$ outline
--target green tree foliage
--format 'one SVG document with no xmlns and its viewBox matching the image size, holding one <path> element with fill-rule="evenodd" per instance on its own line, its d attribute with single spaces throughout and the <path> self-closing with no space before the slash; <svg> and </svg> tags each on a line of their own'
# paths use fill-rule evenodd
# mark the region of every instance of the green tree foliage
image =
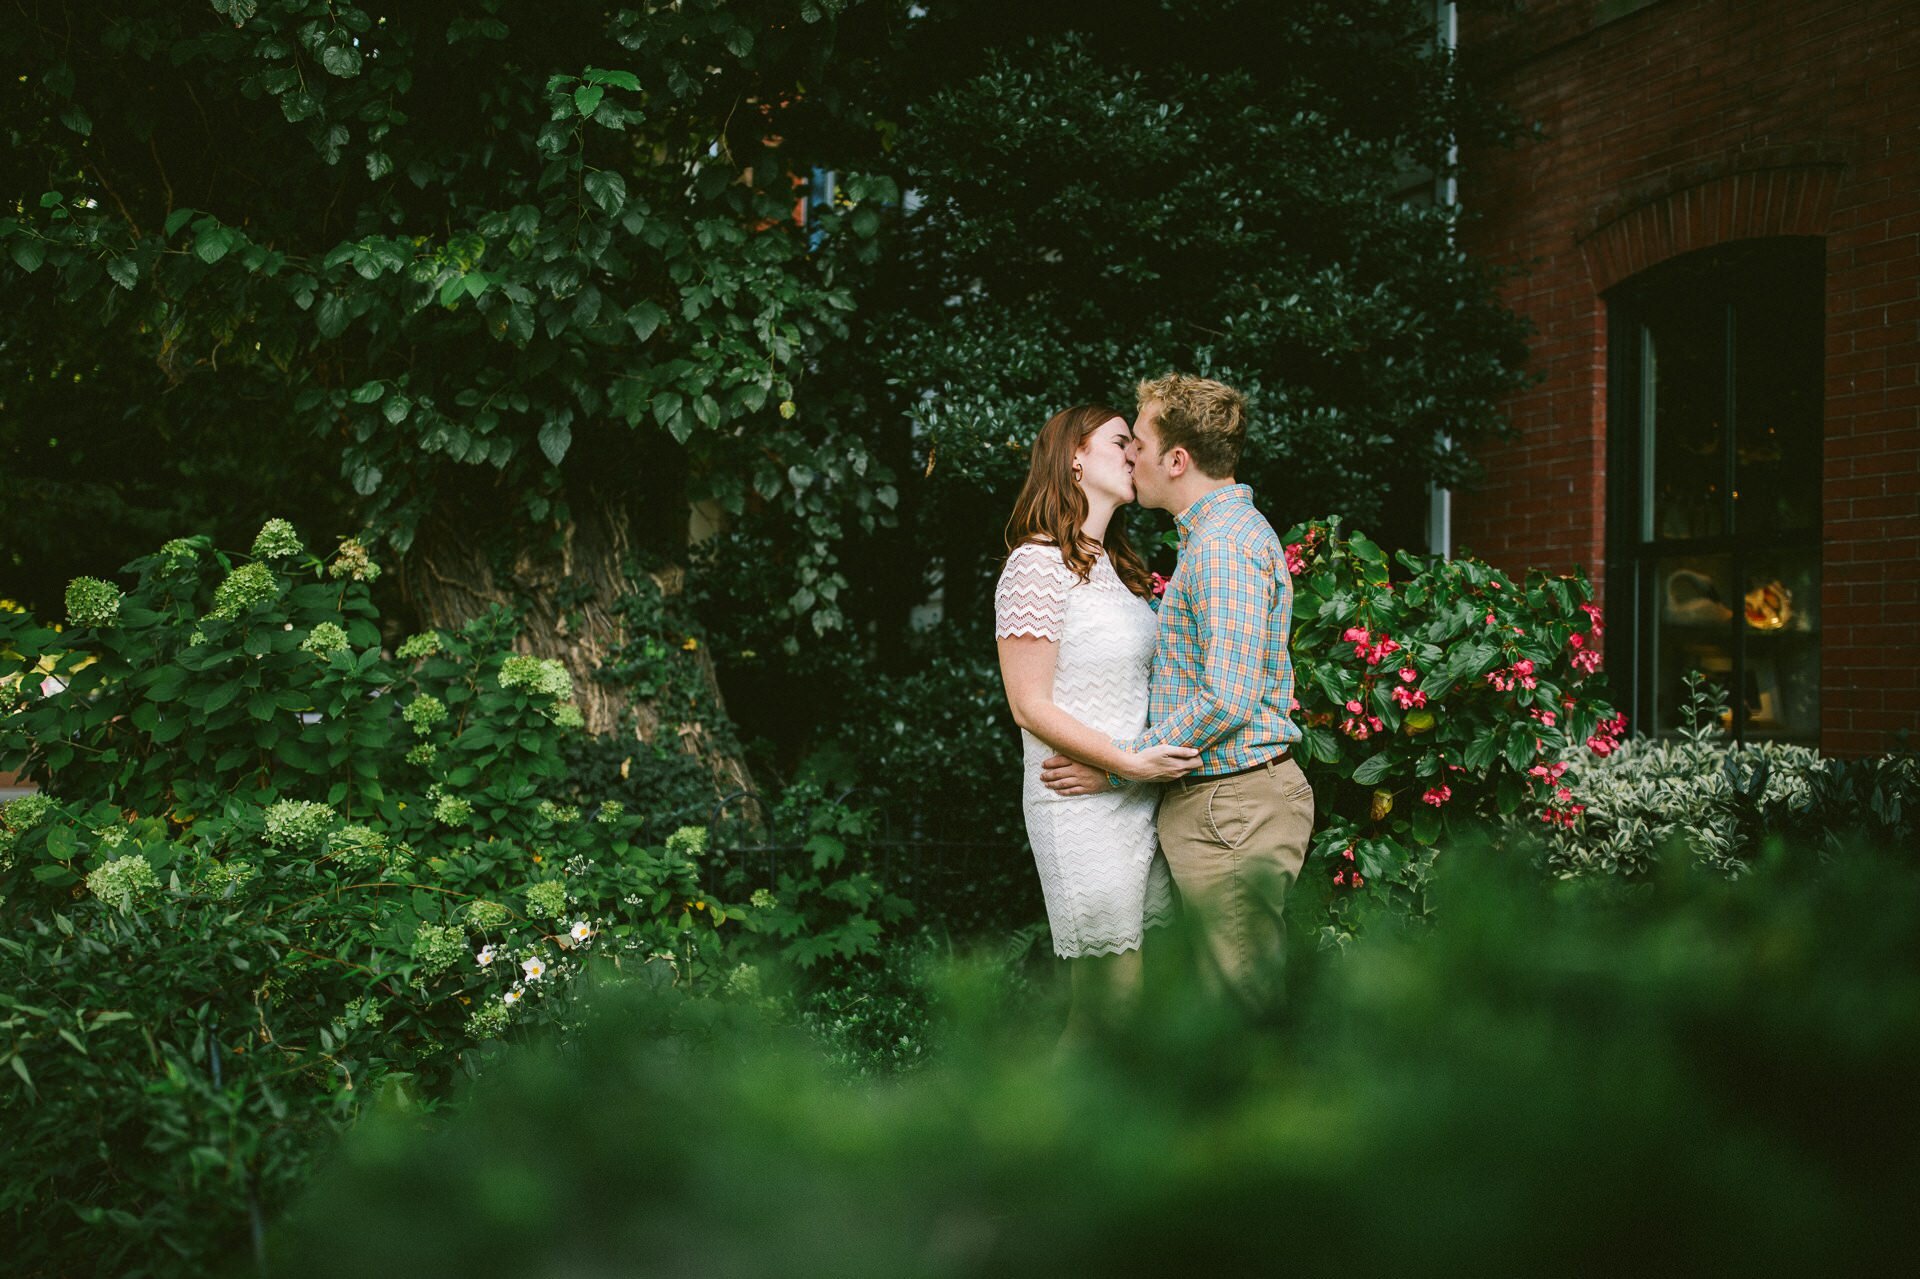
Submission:
<svg viewBox="0 0 1920 1279">
<path fill-rule="evenodd" d="M 1249 391 L 1254 412 L 1244 477 L 1279 527 L 1336 512 L 1371 527 L 1389 547 L 1422 544 L 1429 480 L 1466 481 L 1465 445 L 1497 428 L 1496 399 L 1521 381 L 1522 325 L 1494 298 L 1492 274 L 1453 247 L 1459 212 L 1433 203 L 1434 182 L 1451 177 L 1448 145 L 1498 143 L 1512 122 L 1475 91 L 1437 41 L 1430 5 L 1399 3 L 1273 5 L 1197 0 L 1151 6 L 980 2 L 928 6 L 901 43 L 901 71 L 876 91 L 900 126 L 886 161 L 906 197 L 881 225 L 883 256 L 860 295 L 870 319 L 826 363 L 887 386 L 866 393 L 902 423 L 876 445 L 902 483 L 902 528 L 848 551 L 857 571 L 839 597 L 876 638 L 881 678 L 904 687 L 937 665 L 956 673 L 934 721 L 970 715 L 967 704 L 990 686 L 987 591 L 1003 554 L 1002 529 L 1038 426 L 1067 403 L 1100 398 L 1131 412 L 1135 379 L 1175 368 L 1215 375 Z M 874 677 L 837 647 L 781 661 L 780 597 L 759 583 L 759 565 L 780 554 L 783 529 L 741 520 L 702 568 L 708 618 L 729 651 L 755 654 L 729 669 L 749 717 L 777 689 L 816 722 L 845 717 L 855 750 L 890 730 L 891 718 L 846 718 L 841 709 L 871 703 Z M 932 597 L 937 635 L 914 635 L 907 609 Z"/>
<path fill-rule="evenodd" d="M 1453 213 L 1406 196 L 1447 170 L 1448 143 L 1497 140 L 1508 125 L 1462 82 L 1420 2 L 1267 5 L 1187 0 L 1151 7 L 802 0 L 595 6 L 419 5 L 388 13 L 312 0 L 177 6 L 147 0 L 93 13 L 53 4 L 19 26 L 26 76 L 8 101 L 0 266 L 20 303 L 0 319 L 0 361 L 17 371 L 0 406 L 9 554 L 42 609 L 68 575 L 104 572 L 161 532 L 223 531 L 236 490 L 278 497 L 308 525 L 372 529 L 399 558 L 389 583 L 423 624 L 454 625 L 503 602 L 523 610 L 525 645 L 568 662 L 590 726 L 605 730 L 633 711 L 643 737 L 709 743 L 657 694 L 593 678 L 629 648 L 622 597 L 691 588 L 707 678 L 785 767 L 880 686 L 907 687 L 932 653 L 912 636 L 914 611 L 937 589 L 946 668 L 989 703 L 984 596 L 1028 438 L 1053 408 L 1094 395 L 1127 405 L 1134 378 L 1179 366 L 1231 379 L 1254 395 L 1254 436 L 1245 472 L 1279 525 L 1338 509 L 1404 545 L 1430 478 L 1459 479 L 1460 455 L 1517 375 L 1517 324 L 1493 303 L 1488 275 L 1452 248 Z M 26 513 L 51 492 L 74 514 L 109 513 L 74 538 Z M 719 530 L 689 563 L 688 506 Z"/>
<path fill-rule="evenodd" d="M 62 422 L 85 423 L 72 466 L 113 447 L 152 457 L 156 368 L 181 418 L 202 428 L 186 447 L 218 455 L 242 440 L 292 441 L 282 459 L 312 458 L 314 441 L 350 488 L 356 514 L 408 559 L 402 582 L 429 620 L 454 622 L 515 595 L 544 596 L 551 631 L 568 609 L 562 586 L 618 593 L 629 552 L 672 562 L 684 547 L 689 501 L 737 514 L 750 502 L 772 504 L 808 528 L 781 563 L 793 579 L 832 581 L 836 537 L 880 515 L 895 499 L 863 438 L 808 386 L 809 369 L 856 305 L 829 252 L 809 253 L 809 234 L 860 251 L 893 187 L 854 171 L 878 141 L 849 117 L 844 86 L 863 75 L 871 54 L 836 16 L 840 0 L 593 5 L 428 4 L 389 11 L 311 0 L 122 4 L 105 14 L 47 5 L 15 29 L 29 74 L 12 99 L 0 252 L 27 304 L 0 335 L 10 363 L 35 350 L 21 331 L 32 319 L 100 339 L 117 359 L 60 388 Z M 30 454 L 45 433 L 48 391 L 10 402 L 3 426 L 9 452 Z M 844 168 L 847 203 L 795 218 L 805 176 L 827 161 Z M 823 631 L 837 624 L 830 591 L 782 605 Z M 75 357 L 51 351 L 33 367 L 64 373 Z M 10 479 L 11 496 L 31 494 L 31 474 Z"/>
<path fill-rule="evenodd" d="M 917 198 L 892 243 L 900 263 L 879 303 L 891 309 L 875 357 L 895 382 L 923 393 L 909 404 L 925 498 L 943 514 L 929 540 L 947 555 L 949 593 L 971 596 L 980 540 L 993 545 L 1039 424 L 1073 401 L 1103 398 L 1131 411 L 1133 381 L 1175 368 L 1217 377 L 1248 391 L 1254 410 L 1243 478 L 1252 483 L 1279 526 L 1336 512 L 1408 546 L 1423 536 L 1427 482 L 1457 483 L 1469 475 L 1461 446 L 1497 427 L 1496 399 L 1519 382 L 1521 324 L 1494 299 L 1490 272 L 1452 247 L 1458 211 L 1433 203 L 1434 182 L 1452 177 L 1448 145 L 1498 142 L 1511 124 L 1471 90 L 1437 40 L 1431 6 L 1386 0 L 1328 5 L 1197 0 L 1156 6 L 976 4 L 933 9 L 925 39 L 957 54 L 960 70 L 905 106 L 897 160 Z"/>
</svg>

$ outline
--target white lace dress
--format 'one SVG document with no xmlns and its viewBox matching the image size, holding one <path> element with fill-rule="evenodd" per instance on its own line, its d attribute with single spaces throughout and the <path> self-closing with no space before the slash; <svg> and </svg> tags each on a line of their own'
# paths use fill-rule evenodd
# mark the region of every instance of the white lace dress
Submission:
<svg viewBox="0 0 1920 1279">
<path fill-rule="evenodd" d="M 1039 875 L 1056 953 L 1063 957 L 1105 955 L 1140 948 L 1145 929 L 1169 922 L 1172 912 L 1171 879 L 1154 832 L 1159 787 L 1137 783 L 1087 796 L 1065 797 L 1048 790 L 1040 780 L 1041 763 L 1056 750 L 1024 730 L 1023 799 L 1026 823 Z M 995 592 L 996 637 L 1034 636 L 1058 642 L 1052 700 L 1062 710 L 1109 737 L 1129 738 L 1144 732 L 1157 617 L 1149 605 L 1127 589 L 1103 553 L 1087 581 L 1082 582 L 1050 543 L 1027 543 L 1012 551 Z"/>
</svg>

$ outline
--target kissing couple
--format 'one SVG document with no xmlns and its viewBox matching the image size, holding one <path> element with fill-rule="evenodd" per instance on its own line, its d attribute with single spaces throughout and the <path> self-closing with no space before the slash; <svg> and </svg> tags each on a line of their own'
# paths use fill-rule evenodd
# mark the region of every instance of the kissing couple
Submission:
<svg viewBox="0 0 1920 1279">
<path fill-rule="evenodd" d="M 1293 755 L 1302 734 L 1290 716 L 1293 676 L 1289 652 L 1292 587 L 1280 539 L 1235 475 L 1246 439 L 1246 397 L 1218 381 L 1170 373 L 1138 384 L 1135 421 L 1106 405 L 1081 405 L 1056 413 L 1041 430 L 1006 533 L 1009 553 L 995 592 L 996 638 L 1005 691 L 1024 743 L 1023 806 L 1056 953 L 1070 961 L 1072 1001 L 1065 1039 L 1083 1037 L 1102 1013 L 1129 1008 L 1139 988 L 1144 932 L 1171 921 L 1177 888 L 1204 985 L 1253 1013 L 1277 1002 L 1285 939 L 1283 902 L 1305 859 L 1314 821 L 1313 791 Z M 1134 502 L 1173 513 L 1179 536 L 1177 565 L 1157 602 L 1153 576 L 1113 517 Z"/>
</svg>

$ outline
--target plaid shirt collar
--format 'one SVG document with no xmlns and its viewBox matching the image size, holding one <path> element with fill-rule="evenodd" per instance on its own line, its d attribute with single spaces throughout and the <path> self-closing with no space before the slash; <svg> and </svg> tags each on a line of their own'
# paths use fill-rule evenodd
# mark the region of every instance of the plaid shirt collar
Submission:
<svg viewBox="0 0 1920 1279">
<path fill-rule="evenodd" d="M 1178 529 L 1182 547 L 1198 523 L 1211 514 L 1231 505 L 1252 503 L 1252 491 L 1246 483 L 1232 483 L 1209 493 L 1192 503 L 1175 517 L 1175 523 Z"/>
</svg>

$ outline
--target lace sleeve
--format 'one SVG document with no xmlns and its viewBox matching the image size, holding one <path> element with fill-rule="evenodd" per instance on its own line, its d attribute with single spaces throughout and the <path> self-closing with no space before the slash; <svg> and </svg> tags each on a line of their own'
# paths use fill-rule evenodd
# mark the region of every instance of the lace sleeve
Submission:
<svg viewBox="0 0 1920 1279">
<path fill-rule="evenodd" d="M 995 639 L 1028 635 L 1057 642 L 1060 638 L 1068 594 L 1078 578 L 1064 563 L 1055 546 L 1029 542 L 1014 549 L 1009 557 L 995 590 Z"/>
</svg>

